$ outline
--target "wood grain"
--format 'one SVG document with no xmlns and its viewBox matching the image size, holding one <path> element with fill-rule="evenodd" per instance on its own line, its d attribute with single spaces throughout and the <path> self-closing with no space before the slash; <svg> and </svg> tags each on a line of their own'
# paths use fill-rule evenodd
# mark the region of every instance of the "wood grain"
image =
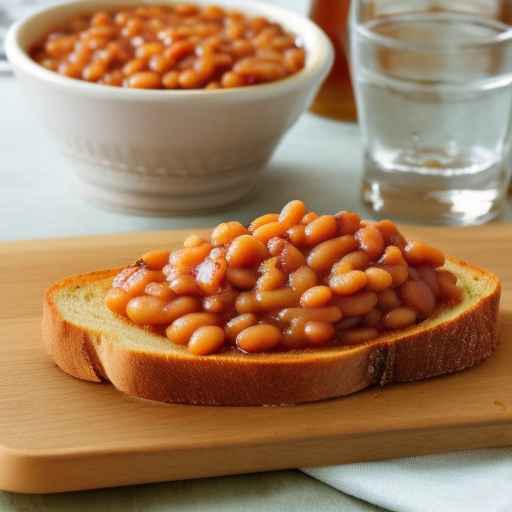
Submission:
<svg viewBox="0 0 512 512">
<path fill-rule="evenodd" d="M 501 319 L 501 344 L 496 354 L 477 368 L 454 375 L 417 383 L 370 389 L 346 398 L 287 408 L 223 408 L 169 405 L 130 398 L 103 384 L 92 384 L 72 379 L 57 369 L 43 351 L 40 338 L 41 291 L 53 281 L 66 275 L 115 266 L 132 260 L 148 248 L 174 246 L 187 235 L 186 231 L 154 232 L 55 240 L 5 243 L 0 245 L 0 280 L 2 287 L 0 314 L 0 470 L 0 488 L 20 492 L 52 492 L 148 482 L 368 460 L 479 447 L 512 445 L 512 272 L 511 265 L 512 243 L 511 228 L 505 225 L 491 225 L 484 228 L 449 229 L 405 227 L 405 234 L 437 243 L 449 253 L 489 268 L 502 278 L 504 288 Z"/>
</svg>

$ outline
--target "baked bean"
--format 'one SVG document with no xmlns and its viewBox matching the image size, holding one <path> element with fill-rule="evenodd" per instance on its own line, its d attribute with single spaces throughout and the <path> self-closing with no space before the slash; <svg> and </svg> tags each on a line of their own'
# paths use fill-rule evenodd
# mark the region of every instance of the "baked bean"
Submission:
<svg viewBox="0 0 512 512">
<path fill-rule="evenodd" d="M 364 317 L 358 316 L 354 316 L 350 317 L 347 317 L 342 319 L 341 321 L 336 324 L 336 328 L 337 332 L 341 332 L 348 329 L 351 329 L 361 324 L 364 319 Z"/>
<path fill-rule="evenodd" d="M 310 212 L 306 213 L 301 221 L 302 224 L 306 225 L 312 222 L 318 218 L 319 218 L 318 214 L 314 212 Z"/>
<path fill-rule="evenodd" d="M 147 295 L 131 298 L 126 307 L 126 314 L 131 321 L 139 325 L 159 325 L 168 324 L 172 319 L 165 308 L 166 302 L 156 297 Z"/>
<path fill-rule="evenodd" d="M 225 11 L 221 7 L 214 5 L 210 5 L 204 7 L 201 13 L 201 16 L 205 19 L 214 20 L 218 20 L 222 19 L 225 15 Z"/>
<path fill-rule="evenodd" d="M 335 338 L 335 330 L 332 324 L 325 322 L 312 321 L 308 321 L 305 325 L 304 331 L 306 336 L 311 344 L 316 345 L 322 345 L 327 343 Z"/>
<path fill-rule="evenodd" d="M 277 28 L 273 26 L 270 26 L 263 29 L 253 40 L 253 42 L 256 46 L 264 48 L 271 48 L 273 40 L 277 36 L 279 32 Z"/>
<path fill-rule="evenodd" d="M 388 289 L 378 293 L 378 306 L 382 311 L 386 311 L 397 308 L 402 304 L 395 290 Z"/>
<path fill-rule="evenodd" d="M 341 342 L 345 344 L 356 344 L 365 342 L 378 337 L 379 333 L 377 329 L 369 327 L 363 328 L 354 328 L 343 331 L 338 335 Z"/>
<path fill-rule="evenodd" d="M 88 34 L 93 37 L 96 37 L 110 39 L 114 38 L 117 34 L 117 28 L 113 26 L 97 26 L 89 29 Z"/>
<path fill-rule="evenodd" d="M 220 89 L 222 88 L 220 83 L 217 81 L 213 81 L 211 82 L 210 82 L 206 85 L 205 89 Z"/>
<path fill-rule="evenodd" d="M 317 271 L 322 272 L 329 270 L 339 259 L 357 248 L 357 243 L 353 236 L 349 235 L 346 235 L 341 237 L 331 239 L 320 243 L 312 249 L 307 259 L 307 262 L 310 267 Z"/>
<path fill-rule="evenodd" d="M 306 266 L 302 266 L 289 275 L 289 285 L 296 293 L 300 294 L 304 293 L 307 289 L 311 288 L 317 284 L 317 275 L 310 267 Z"/>
<path fill-rule="evenodd" d="M 169 283 L 164 282 L 160 283 L 156 282 L 152 282 L 147 284 L 144 290 L 144 293 L 158 298 L 166 302 L 167 302 L 176 297 L 176 294 L 172 290 L 169 285 Z"/>
<path fill-rule="evenodd" d="M 273 349 L 278 345 L 282 338 L 281 330 L 274 326 L 269 324 L 257 324 L 259 325 L 250 326 L 239 333 L 236 338 L 236 344 L 241 350 L 248 353 L 263 352 Z"/>
<path fill-rule="evenodd" d="M 98 60 L 93 62 L 84 68 L 82 72 L 82 78 L 87 81 L 95 82 L 99 80 L 103 75 L 106 71 L 107 67 L 106 63 Z"/>
<path fill-rule="evenodd" d="M 388 245 L 385 250 L 383 254 L 379 260 L 379 263 L 390 265 L 406 265 L 406 262 L 403 256 L 402 251 L 397 247 L 392 245 Z"/>
<path fill-rule="evenodd" d="M 237 288 L 242 289 L 249 289 L 253 288 L 256 284 L 258 278 L 257 274 L 254 270 L 242 268 L 227 268 L 227 279 L 231 284 Z"/>
<path fill-rule="evenodd" d="M 419 276 L 430 288 L 437 299 L 440 294 L 439 284 L 438 283 L 436 271 L 433 267 L 427 266 L 421 266 L 416 269 Z"/>
<path fill-rule="evenodd" d="M 201 311 L 201 303 L 199 299 L 195 297 L 185 296 L 181 296 L 183 297 L 178 297 L 166 304 L 165 308 L 166 312 L 170 319 L 169 322 L 188 314 L 197 312 Z"/>
<path fill-rule="evenodd" d="M 306 243 L 310 246 L 315 245 L 323 241 L 334 237 L 337 233 L 337 225 L 336 218 L 331 215 L 323 215 L 312 221 L 307 224 L 305 229 Z"/>
<path fill-rule="evenodd" d="M 291 244 L 285 241 L 284 248 L 280 253 L 278 257 L 280 266 L 284 272 L 288 274 L 293 272 L 305 264 L 305 258 L 301 251 Z"/>
<path fill-rule="evenodd" d="M 297 307 L 287 308 L 281 310 L 278 316 L 281 321 L 286 322 L 290 322 L 295 319 L 302 318 L 308 321 L 318 321 L 332 323 L 337 323 L 342 319 L 343 315 L 340 308 L 336 306 L 329 306 L 327 307 L 306 309 Z"/>
<path fill-rule="evenodd" d="M 122 69 L 123 73 L 128 77 L 133 75 L 146 69 L 147 64 L 146 60 L 142 59 L 133 59 L 126 63 Z"/>
<path fill-rule="evenodd" d="M 221 80 L 221 84 L 223 88 L 233 88 L 240 87 L 245 85 L 245 80 L 243 76 L 236 72 L 232 71 L 228 71 L 222 75 Z"/>
<path fill-rule="evenodd" d="M 243 292 L 238 295 L 235 304 L 236 311 L 240 314 L 249 313 L 255 313 L 259 311 L 260 307 L 254 292 Z"/>
<path fill-rule="evenodd" d="M 261 263 L 258 268 L 258 273 L 263 274 L 276 268 L 279 268 L 279 260 L 278 256 L 272 256 Z"/>
<path fill-rule="evenodd" d="M 173 342 L 180 345 L 186 345 L 189 341 L 194 331 L 201 327 L 206 326 L 216 325 L 220 323 L 220 318 L 217 314 L 202 312 L 184 314 L 173 321 L 166 330 L 166 336 Z"/>
<path fill-rule="evenodd" d="M 308 343 L 308 339 L 305 332 L 306 322 L 305 318 L 296 318 L 298 319 L 293 319 L 289 325 L 282 333 L 283 336 L 281 342 L 285 348 L 293 350 L 294 349 L 299 349 L 305 347 Z"/>
<path fill-rule="evenodd" d="M 260 241 L 249 235 L 240 235 L 233 240 L 230 244 L 226 256 L 227 261 L 230 267 L 247 267 L 259 264 L 268 254 L 265 245 Z"/>
<path fill-rule="evenodd" d="M 200 264 L 203 260 L 210 253 L 211 245 L 207 243 L 205 243 L 195 247 L 189 247 L 177 250 L 171 253 L 169 260 L 170 264 L 180 268 L 186 269 L 187 271 L 191 271 L 196 265 Z"/>
<path fill-rule="evenodd" d="M 199 294 L 199 288 L 197 284 L 196 280 L 192 275 L 188 274 L 184 274 L 176 277 L 169 283 L 170 288 L 175 294 L 180 295 L 195 295 Z"/>
<path fill-rule="evenodd" d="M 234 317 L 226 323 L 225 331 L 226 335 L 229 340 L 234 341 L 239 333 L 249 327 L 257 323 L 257 318 L 255 314 L 249 313 L 245 313 Z"/>
<path fill-rule="evenodd" d="M 194 65 L 194 70 L 198 75 L 201 81 L 206 81 L 210 80 L 213 76 L 215 72 L 216 63 L 214 58 L 210 55 L 203 55 L 201 58 L 197 59 Z"/>
<path fill-rule="evenodd" d="M 297 224 L 289 228 L 286 232 L 287 236 L 289 240 L 293 245 L 297 247 L 303 247 L 306 243 L 305 226 L 301 224 Z"/>
<path fill-rule="evenodd" d="M 130 18 L 131 14 L 129 12 L 125 11 L 122 10 L 114 14 L 114 23 L 119 26 L 123 26 L 127 23 Z"/>
<path fill-rule="evenodd" d="M 126 81 L 126 85 L 130 88 L 145 89 L 155 89 L 160 87 L 161 83 L 160 75 L 154 72 L 145 71 L 147 72 L 143 72 L 135 73 L 129 77 Z"/>
<path fill-rule="evenodd" d="M 356 233 L 360 227 L 360 223 L 361 221 L 360 217 L 357 213 L 346 211 L 341 211 L 335 215 L 338 227 L 339 234 L 344 235 L 352 235 Z"/>
<path fill-rule="evenodd" d="M 324 306 L 328 304 L 333 297 L 332 291 L 328 286 L 315 286 L 307 290 L 301 295 L 300 302 L 301 306 L 305 308 L 315 308 Z"/>
<path fill-rule="evenodd" d="M 224 344 L 225 335 L 222 327 L 209 325 L 210 326 L 203 326 L 194 331 L 188 343 L 188 347 L 189 351 L 196 355 L 208 355 L 217 352 Z"/>
<path fill-rule="evenodd" d="M 148 66 L 150 70 L 158 73 L 162 74 L 162 82 L 164 78 L 167 71 L 171 69 L 175 62 L 169 57 L 165 55 L 160 54 L 156 54 L 150 58 Z"/>
<path fill-rule="evenodd" d="M 126 307 L 132 296 L 122 289 L 113 287 L 109 289 L 105 297 L 105 303 L 109 309 L 115 313 L 120 314 L 126 314 Z"/>
<path fill-rule="evenodd" d="M 152 270 L 160 270 L 168 263 L 169 259 L 170 252 L 166 250 L 154 250 L 146 253 L 141 257 L 146 267 Z"/>
<path fill-rule="evenodd" d="M 226 312 L 229 310 L 233 310 L 236 299 L 238 294 L 234 289 L 230 288 L 225 289 L 218 292 L 220 293 L 214 295 L 210 295 L 204 298 L 202 302 L 203 308 L 204 310 L 209 312 L 216 313 Z"/>
<path fill-rule="evenodd" d="M 362 291 L 346 297 L 338 297 L 336 300 L 336 304 L 341 310 L 344 316 L 353 316 L 366 315 L 374 308 L 378 300 L 376 292 Z"/>
<path fill-rule="evenodd" d="M 393 280 L 391 274 L 385 270 L 377 267 L 371 267 L 364 270 L 367 278 L 367 288 L 372 291 L 379 292 L 388 288 L 392 285 Z"/>
<path fill-rule="evenodd" d="M 258 229 L 260 227 L 269 223 L 273 223 L 278 221 L 279 219 L 279 214 L 275 213 L 270 213 L 263 215 L 253 220 L 249 226 L 249 231 L 252 233 Z"/>
<path fill-rule="evenodd" d="M 141 295 L 144 291 L 145 287 L 151 282 L 161 282 L 165 280 L 165 277 L 161 271 L 155 271 L 143 268 L 139 268 L 127 278 L 121 287 L 122 289 L 132 296 Z"/>
<path fill-rule="evenodd" d="M 248 23 L 251 30 L 256 34 L 260 32 L 266 27 L 267 27 L 269 23 L 268 20 L 263 17 L 255 17 L 251 19 L 250 19 Z"/>
<path fill-rule="evenodd" d="M 374 308 L 370 312 L 365 315 L 363 321 L 365 325 L 365 326 L 378 328 L 380 324 L 382 316 L 382 314 L 380 310 Z"/>
<path fill-rule="evenodd" d="M 444 299 L 455 302 L 459 302 L 463 298 L 463 293 L 462 289 L 456 286 L 456 277 L 451 272 L 444 270 L 437 270 L 437 281 L 439 286 L 439 290 L 440 296 Z"/>
<path fill-rule="evenodd" d="M 410 308 L 404 307 L 399 307 L 390 311 L 384 316 L 383 321 L 384 326 L 389 329 L 401 329 L 410 326 L 416 322 L 417 314 L 415 310 Z"/>
<path fill-rule="evenodd" d="M 202 79 L 198 72 L 193 69 L 186 69 L 180 73 L 178 79 L 180 87 L 184 89 L 189 89 L 198 88 L 202 81 Z"/>
<path fill-rule="evenodd" d="M 243 39 L 237 39 L 232 42 L 231 49 L 231 53 L 240 58 L 249 56 L 254 53 L 254 48 L 251 42 Z M 286 53 L 285 55 L 285 64 L 286 62 Z M 291 72 L 295 72 L 292 69 Z"/>
<path fill-rule="evenodd" d="M 247 57 L 238 61 L 233 67 L 234 72 L 244 77 L 247 77 L 257 82 L 269 82 L 279 80 L 285 77 L 287 73 L 286 69 L 282 63 L 279 63 L 272 60 L 255 57 Z"/>
<path fill-rule="evenodd" d="M 291 49 L 294 45 L 294 39 L 291 37 L 287 35 L 283 35 L 275 37 L 274 38 L 271 45 L 274 50 L 282 51 L 284 50 Z M 303 67 L 303 65 L 301 65 L 299 69 Z"/>
<path fill-rule="evenodd" d="M 285 228 L 285 230 L 300 223 L 306 212 L 306 208 L 303 202 L 298 200 L 293 200 L 286 204 L 281 211 L 279 215 L 279 221 Z"/>
<path fill-rule="evenodd" d="M 352 295 L 363 289 L 367 285 L 368 279 L 364 271 L 355 270 L 342 274 L 334 275 L 329 278 L 329 286 L 336 295 Z"/>
<path fill-rule="evenodd" d="M 380 265 L 380 268 L 390 274 L 392 278 L 392 287 L 397 287 L 404 283 L 408 278 L 409 274 L 409 270 L 407 265 Z"/>
<path fill-rule="evenodd" d="M 437 269 L 436 272 L 438 279 L 441 279 L 451 283 L 451 284 L 455 284 L 457 283 L 457 279 L 456 275 L 449 271 L 444 269 Z"/>
<path fill-rule="evenodd" d="M 203 238 L 195 234 L 191 234 L 193 235 L 190 235 L 184 240 L 183 245 L 186 248 L 190 248 L 199 246 L 206 242 Z"/>
<path fill-rule="evenodd" d="M 208 258 L 202 261 L 196 268 L 196 280 L 199 287 L 202 292 L 209 295 L 217 293 L 221 286 L 227 271 L 227 261 L 223 258 Z"/>
<path fill-rule="evenodd" d="M 182 40 L 178 40 L 171 45 L 164 53 L 166 56 L 176 62 L 181 60 L 195 52 L 195 46 L 189 41 Z"/>
<path fill-rule="evenodd" d="M 290 48 L 285 51 L 284 56 L 284 62 L 287 69 L 289 73 L 294 73 L 298 72 L 303 69 L 305 62 L 305 51 L 301 48 Z"/>
<path fill-rule="evenodd" d="M 96 27 L 108 25 L 111 23 L 111 19 L 110 14 L 106 11 L 99 11 L 94 14 L 91 19 L 91 25 Z"/>
<path fill-rule="evenodd" d="M 424 281 L 413 281 L 409 280 L 402 284 L 399 290 L 400 297 L 405 304 L 419 312 L 424 317 L 429 316 L 433 311 L 435 307 L 435 298 L 433 293 Z"/>
<path fill-rule="evenodd" d="M 132 17 L 126 21 L 123 28 L 121 33 L 124 37 L 128 38 L 132 38 L 140 34 L 143 30 L 143 23 L 140 18 Z"/>
<path fill-rule="evenodd" d="M 415 266 L 422 265 L 429 265 L 435 267 L 440 267 L 444 265 L 445 259 L 444 254 L 439 250 L 419 241 L 414 241 L 406 244 L 404 251 L 405 257 L 408 263 Z"/>
<path fill-rule="evenodd" d="M 290 288 L 280 288 L 275 290 L 262 291 L 258 290 L 256 293 L 256 299 L 260 309 L 267 310 L 271 310 L 290 307 L 298 305 L 299 301 L 298 294 Z"/>
<path fill-rule="evenodd" d="M 232 242 L 236 238 L 241 235 L 247 234 L 248 230 L 241 223 L 234 221 L 229 222 L 221 223 L 214 229 L 211 235 L 211 240 L 212 244 L 217 245 L 226 245 Z"/>
<path fill-rule="evenodd" d="M 377 260 L 381 255 L 384 249 L 384 240 L 379 230 L 371 225 L 365 227 L 360 229 L 355 233 L 355 237 L 359 244 L 360 249 L 365 251 L 372 260 Z"/>
<path fill-rule="evenodd" d="M 227 252 L 227 248 L 224 246 L 216 246 L 211 249 L 209 256 L 212 260 L 213 259 L 225 258 Z"/>
<path fill-rule="evenodd" d="M 118 273 L 114 278 L 112 282 L 112 287 L 117 288 L 123 288 L 128 278 L 137 272 L 143 267 L 137 263 L 125 268 Z"/>
<path fill-rule="evenodd" d="M 374 227 L 376 227 L 380 232 L 387 246 L 388 245 L 393 245 L 393 241 L 397 235 L 400 235 L 398 229 L 394 223 L 387 219 L 385 219 L 374 223 Z"/>
<path fill-rule="evenodd" d="M 256 286 L 257 289 L 263 291 L 268 291 L 283 287 L 286 283 L 287 277 L 285 273 L 277 268 L 274 267 L 261 274 L 257 281 Z"/>
<path fill-rule="evenodd" d="M 70 78 L 80 78 L 84 67 L 80 64 L 73 62 L 62 62 L 58 67 L 58 72 L 61 74 Z"/>
<path fill-rule="evenodd" d="M 101 83 L 111 86 L 121 86 L 124 80 L 124 76 L 123 73 L 119 70 L 114 70 L 114 71 L 104 74 L 101 80 Z"/>
<path fill-rule="evenodd" d="M 367 253 L 359 250 L 357 251 L 350 252 L 344 256 L 332 267 L 331 272 L 336 275 L 342 274 L 354 270 L 358 270 L 365 269 L 369 263 L 370 259 Z"/>
<path fill-rule="evenodd" d="M 51 57 L 56 58 L 64 57 L 73 50 L 76 41 L 76 37 L 72 36 L 61 36 L 50 40 L 46 43 L 44 48 L 46 53 Z"/>
<path fill-rule="evenodd" d="M 412 267 L 408 267 L 408 275 L 409 279 L 419 281 L 417 280 L 421 280 L 419 272 L 414 268 Z"/>
<path fill-rule="evenodd" d="M 259 227 L 253 231 L 252 235 L 259 240 L 264 243 L 265 243 L 272 238 L 281 236 L 286 231 L 286 227 L 282 223 L 278 222 L 269 222 Z"/>
<path fill-rule="evenodd" d="M 284 249 L 286 245 L 287 241 L 282 238 L 276 237 L 271 239 L 267 242 L 267 246 L 269 253 L 273 258 L 270 258 L 269 263 L 273 261 L 277 263 L 278 259 L 277 257 Z"/>
</svg>

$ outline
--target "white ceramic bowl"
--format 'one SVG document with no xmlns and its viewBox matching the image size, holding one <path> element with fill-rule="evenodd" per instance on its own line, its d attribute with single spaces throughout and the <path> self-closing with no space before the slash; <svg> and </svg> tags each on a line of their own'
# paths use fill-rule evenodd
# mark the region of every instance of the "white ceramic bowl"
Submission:
<svg viewBox="0 0 512 512">
<path fill-rule="evenodd" d="M 36 64 L 27 54 L 27 49 L 51 29 L 75 14 L 102 8 L 147 3 L 140 0 L 74 0 L 41 10 L 14 25 L 6 36 L 6 52 L 31 108 L 43 120 L 69 160 L 71 169 L 77 172 L 82 182 L 82 193 L 91 200 L 112 209 L 148 214 L 185 213 L 217 207 L 239 199 L 251 190 L 282 137 L 309 105 L 331 66 L 333 57 L 331 45 L 324 33 L 306 18 L 275 6 L 248 0 L 194 0 L 200 4 L 214 3 L 239 9 L 248 14 L 262 15 L 279 23 L 302 39 L 307 55 L 305 68 L 297 74 L 278 82 L 229 90 L 178 90 L 136 90 L 98 85 L 63 77 Z M 160 5 L 166 0 L 154 0 Z"/>
</svg>

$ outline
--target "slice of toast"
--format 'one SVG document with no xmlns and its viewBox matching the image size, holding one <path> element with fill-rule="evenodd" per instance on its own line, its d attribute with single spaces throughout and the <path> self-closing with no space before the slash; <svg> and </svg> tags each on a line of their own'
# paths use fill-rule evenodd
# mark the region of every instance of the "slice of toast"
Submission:
<svg viewBox="0 0 512 512">
<path fill-rule="evenodd" d="M 104 297 L 119 269 L 102 271 L 70 277 L 51 286 L 45 294 L 43 317 L 43 336 L 48 352 L 61 369 L 72 376 L 89 381 L 110 381 L 116 388 L 130 395 L 166 402 L 211 405 L 235 405 L 290 404 L 313 401 L 346 395 L 375 384 L 418 380 L 469 368 L 490 356 L 497 346 L 497 321 L 500 292 L 500 281 L 491 273 L 453 258 L 448 258 L 445 267 L 456 275 L 464 293 L 462 302 L 453 306 L 444 306 L 428 319 L 409 328 L 388 333 L 366 343 L 354 346 L 336 346 L 275 353 L 245 354 L 233 351 L 201 357 L 192 354 L 184 347 L 173 344 L 166 338 L 135 325 L 111 312 L 104 304 Z"/>
</svg>

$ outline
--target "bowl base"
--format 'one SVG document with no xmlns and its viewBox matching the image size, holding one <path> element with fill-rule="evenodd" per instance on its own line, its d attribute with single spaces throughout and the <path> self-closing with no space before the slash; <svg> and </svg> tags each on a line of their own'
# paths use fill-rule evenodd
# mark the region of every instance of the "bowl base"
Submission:
<svg viewBox="0 0 512 512">
<path fill-rule="evenodd" d="M 146 194 L 139 192 L 122 191 L 107 188 L 81 180 L 79 192 L 83 199 L 101 208 L 118 213 L 152 217 L 175 216 L 182 216 L 206 213 L 221 209 L 237 202 L 250 193 L 256 184 L 256 180 L 247 180 L 236 188 L 194 196 L 183 196 Z"/>
</svg>

